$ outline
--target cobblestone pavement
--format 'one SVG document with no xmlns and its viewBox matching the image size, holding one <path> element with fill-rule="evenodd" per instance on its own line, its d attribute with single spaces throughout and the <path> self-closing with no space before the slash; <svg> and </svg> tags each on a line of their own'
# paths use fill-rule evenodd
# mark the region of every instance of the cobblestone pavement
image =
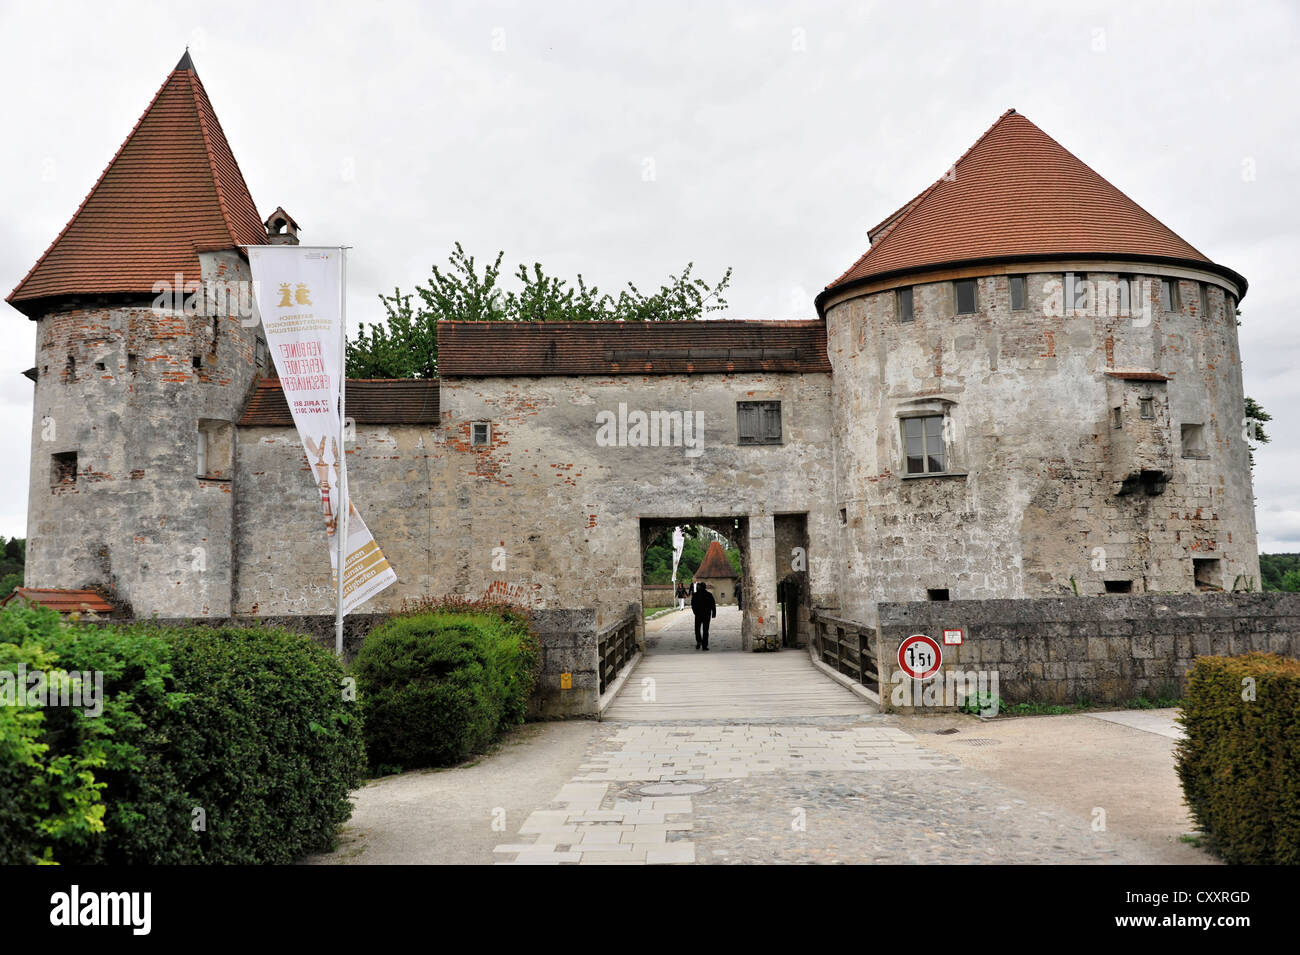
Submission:
<svg viewBox="0 0 1300 955">
<path fill-rule="evenodd" d="M 1038 805 L 953 758 L 926 748 L 884 716 L 777 721 L 607 724 L 593 740 L 579 773 L 557 793 L 549 807 L 531 813 L 513 840 L 495 849 L 500 864 L 871 863 L 1150 863 L 1158 860 L 1141 842 L 1092 829 L 1087 822 L 1049 805 Z"/>
</svg>

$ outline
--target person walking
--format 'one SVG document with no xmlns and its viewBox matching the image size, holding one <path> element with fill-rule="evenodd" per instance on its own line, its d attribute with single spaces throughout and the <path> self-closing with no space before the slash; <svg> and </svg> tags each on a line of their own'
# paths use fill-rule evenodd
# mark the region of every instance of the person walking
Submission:
<svg viewBox="0 0 1300 955">
<path fill-rule="evenodd" d="M 694 628 L 696 644 L 696 649 L 708 650 L 709 625 L 711 619 L 716 618 L 717 612 L 716 602 L 703 582 L 698 582 L 691 599 L 691 607 L 694 618 Z"/>
</svg>

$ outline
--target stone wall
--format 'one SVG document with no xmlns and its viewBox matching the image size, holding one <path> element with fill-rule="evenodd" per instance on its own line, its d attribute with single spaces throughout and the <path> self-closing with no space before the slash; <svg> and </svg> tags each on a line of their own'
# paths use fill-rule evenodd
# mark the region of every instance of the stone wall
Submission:
<svg viewBox="0 0 1300 955">
<path fill-rule="evenodd" d="M 532 719 L 597 716 L 599 692 L 596 615 L 592 610 L 540 610 L 533 613 L 533 626 L 541 647 L 541 671 L 529 704 L 528 717 Z M 304 635 L 332 652 L 335 647 L 335 617 L 331 614 L 163 618 L 133 621 L 160 626 L 254 627 L 277 627 Z M 353 661 L 369 633 L 389 618 L 387 613 L 356 613 L 344 618 L 344 658 L 349 664 Z M 103 620 L 90 623 L 103 626 L 119 625 L 125 621 Z M 563 686 L 562 674 L 571 674 L 571 687 Z"/>
<path fill-rule="evenodd" d="M 1180 692 L 1196 655 L 1236 655 L 1261 650 L 1300 658 L 1300 594 L 1270 593 L 1232 594 L 1188 594 L 973 601 L 882 603 L 878 609 L 877 651 L 885 676 L 881 702 L 887 705 L 900 682 L 897 654 L 901 640 L 913 634 L 926 634 L 942 644 L 942 629 L 961 628 L 965 633 L 961 646 L 943 646 L 943 673 L 998 672 L 999 695 L 1007 702 L 1031 701 L 1057 703 L 1089 701 L 1114 703 L 1158 694 L 1172 686 Z"/>
<path fill-rule="evenodd" d="M 977 280 L 978 306 L 974 314 L 954 315 L 952 280 L 895 280 L 884 289 L 849 294 L 827 306 L 828 352 L 835 370 L 833 399 L 838 501 L 845 522 L 838 532 L 840 615 L 871 622 L 878 601 L 926 598 L 927 589 L 946 589 L 954 600 L 1103 593 L 1108 581 L 1136 592 L 1192 592 L 1194 559 L 1218 560 L 1209 582 L 1227 590 L 1259 577 L 1248 448 L 1242 433 L 1244 402 L 1233 298 L 1219 276 L 1174 267 L 1063 262 L 952 273 Z M 1079 314 L 1063 314 L 1060 286 L 1067 270 L 1092 283 L 1115 280 L 1122 270 L 1143 273 L 1146 313 L 1114 315 L 1094 300 Z M 944 476 L 906 475 L 899 419 L 912 413 L 943 416 L 948 465 Z M 899 321 L 893 284 L 914 281 L 915 320 Z M 1008 272 L 1026 273 L 1026 309 L 1011 310 Z M 1160 276 L 1172 277 L 1180 291 L 1180 307 L 1165 312 L 1160 306 Z M 1200 424 L 1202 445 L 1183 448 L 1181 427 Z M 1118 407 L 1122 427 L 1111 419 Z"/>
<path fill-rule="evenodd" d="M 257 329 L 242 325 L 239 300 L 220 299 L 215 316 L 184 307 L 155 307 L 150 299 L 130 303 L 84 299 L 38 319 L 25 585 L 54 588 L 102 587 L 140 615 L 226 615 L 231 612 L 232 548 L 235 503 L 230 471 L 214 456 L 226 448 L 255 373 Z M 238 284 L 249 280 L 246 262 L 234 251 L 201 254 L 204 282 Z M 214 451 L 210 480 L 198 475 L 198 435 L 201 420 L 227 440 Z M 76 478 L 62 481 L 52 479 L 52 455 L 76 456 Z"/>
<path fill-rule="evenodd" d="M 357 506 L 398 575 L 398 583 L 367 604 L 367 610 L 395 610 L 405 598 L 427 595 L 504 596 L 542 610 L 591 608 L 597 628 L 609 625 L 642 597 L 642 520 L 709 519 L 745 539 L 737 541 L 751 568 L 744 612 L 747 646 L 768 646 L 780 626 L 776 611 L 776 515 L 806 515 L 809 588 L 826 601 L 834 601 L 835 522 L 831 482 L 830 379 L 827 374 L 744 374 L 453 379 L 441 382 L 441 427 L 359 425 L 348 451 L 349 479 Z M 293 428 L 239 428 L 237 452 L 236 611 L 247 614 L 327 613 L 334 600 L 317 496 L 298 438 Z M 606 443 L 598 436 L 597 415 L 605 411 L 618 415 L 621 407 L 629 416 L 633 411 L 697 413 L 702 430 L 698 447 Z M 740 446 L 737 439 L 736 402 L 744 400 L 781 400 L 783 441 L 776 445 Z M 473 446 L 471 424 L 490 423 L 490 443 Z"/>
</svg>

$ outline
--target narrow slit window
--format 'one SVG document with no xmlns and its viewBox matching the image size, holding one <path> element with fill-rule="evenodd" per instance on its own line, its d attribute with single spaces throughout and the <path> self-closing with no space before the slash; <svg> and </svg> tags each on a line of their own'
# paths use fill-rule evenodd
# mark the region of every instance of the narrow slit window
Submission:
<svg viewBox="0 0 1300 955">
<path fill-rule="evenodd" d="M 1106 593 L 1127 594 L 1132 592 L 1132 580 L 1105 580 L 1104 587 Z"/>
<path fill-rule="evenodd" d="M 1010 306 L 1012 310 L 1024 310 L 1026 306 L 1026 280 L 1025 276 L 1011 276 L 1009 280 L 1010 302 Z"/>
<path fill-rule="evenodd" d="M 977 310 L 977 284 L 975 279 L 957 280 L 954 284 L 956 307 L 956 314 L 974 314 Z"/>
<path fill-rule="evenodd" d="M 913 290 L 912 286 L 897 290 L 897 302 L 899 318 L 900 322 L 910 322 L 914 321 Z"/>
<path fill-rule="evenodd" d="M 1111 411 L 1111 424 L 1114 429 L 1122 429 L 1122 407 L 1114 407 Z"/>
<path fill-rule="evenodd" d="M 1067 295 L 1071 311 L 1087 314 L 1088 309 L 1088 294 L 1089 288 L 1086 274 L 1080 275 L 1073 273 L 1068 273 L 1066 277 L 1067 281 Z"/>
<path fill-rule="evenodd" d="M 1177 281 L 1168 279 L 1161 279 L 1161 302 L 1162 310 L 1166 312 L 1174 312 L 1179 310 L 1180 306 Z"/>
</svg>

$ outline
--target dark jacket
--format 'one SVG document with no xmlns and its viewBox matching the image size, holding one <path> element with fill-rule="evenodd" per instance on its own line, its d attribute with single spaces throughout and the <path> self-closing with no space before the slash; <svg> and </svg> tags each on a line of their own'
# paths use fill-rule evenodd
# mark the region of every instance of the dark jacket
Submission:
<svg viewBox="0 0 1300 955">
<path fill-rule="evenodd" d="M 691 608 L 694 616 L 698 618 L 716 618 L 716 602 L 712 594 L 705 590 L 697 589 L 691 596 Z"/>
</svg>

